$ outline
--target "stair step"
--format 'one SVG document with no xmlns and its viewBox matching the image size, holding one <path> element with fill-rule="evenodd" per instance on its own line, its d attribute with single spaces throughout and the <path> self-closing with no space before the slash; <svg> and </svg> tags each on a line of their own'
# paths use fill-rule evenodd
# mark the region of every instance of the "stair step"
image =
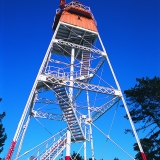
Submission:
<svg viewBox="0 0 160 160">
<path fill-rule="evenodd" d="M 54 86 L 54 90 L 59 89 L 64 89 L 63 86 L 59 85 L 55 85 L 57 86 Z"/>
<path fill-rule="evenodd" d="M 75 121 L 76 119 L 74 115 L 74 114 L 71 114 L 66 116 L 65 114 L 65 118 L 67 119 L 68 122 L 68 118 L 74 118 Z"/>
<path fill-rule="evenodd" d="M 71 105 L 69 104 L 65 105 L 63 105 L 62 109 L 67 109 L 71 108 L 72 109 Z"/>
<path fill-rule="evenodd" d="M 69 104 L 65 102 L 66 103 L 58 103 L 62 106 L 69 105 Z"/>
<path fill-rule="evenodd" d="M 69 114 L 74 114 L 73 110 L 69 109 L 71 110 L 67 109 L 69 110 L 66 110 L 64 108 L 63 112 L 64 111 L 66 115 Z"/>
<path fill-rule="evenodd" d="M 66 119 L 76 117 L 74 115 L 70 115 L 66 117 L 65 115 L 65 117 Z M 76 119 L 75 118 L 75 120 L 76 120 Z"/>
<path fill-rule="evenodd" d="M 77 130 L 72 130 L 72 133 L 79 132 L 81 132 L 81 130 L 79 129 Z"/>
<path fill-rule="evenodd" d="M 60 98 L 59 99 L 59 103 L 64 103 L 65 101 L 68 105 L 69 102 L 69 99 L 66 97 L 62 97 Z"/>
<path fill-rule="evenodd" d="M 72 109 L 68 108 L 70 109 L 63 109 L 64 112 L 72 112 L 73 113 Z"/>
<path fill-rule="evenodd" d="M 69 105 L 70 103 L 66 101 L 62 101 L 58 103 L 65 105 Z"/>
<path fill-rule="evenodd" d="M 65 90 L 61 90 L 56 94 L 58 95 L 62 94 L 66 94 L 66 91 Z"/>
<path fill-rule="evenodd" d="M 68 118 L 75 117 L 75 116 L 73 111 L 67 111 L 69 112 L 64 112 L 66 118 Z"/>
<path fill-rule="evenodd" d="M 72 128 L 73 125 L 75 123 L 68 123 L 70 126 L 71 127 L 72 127 L 71 129 L 73 130 L 75 128 L 73 127 Z M 79 127 L 78 126 L 78 128 L 79 128 Z"/>
<path fill-rule="evenodd" d="M 57 94 L 57 98 L 60 99 L 60 98 L 66 96 L 64 95 L 68 96 L 65 94 L 65 91 L 64 93 L 62 92 Z"/>
<path fill-rule="evenodd" d="M 71 107 L 66 107 L 62 106 L 61 108 L 63 111 L 71 109 Z"/>
<path fill-rule="evenodd" d="M 61 98 L 65 99 L 65 98 L 69 99 L 67 95 L 66 94 L 62 94 L 64 95 L 58 97 L 58 100 L 61 100 Z"/>
<path fill-rule="evenodd" d="M 60 104 L 64 106 L 64 105 L 68 105 L 69 107 L 70 103 L 68 101 L 62 100 L 58 102 L 60 103 L 58 104 Z"/>
<path fill-rule="evenodd" d="M 63 111 L 66 112 L 70 113 L 74 113 L 71 107 L 67 107 L 69 108 L 63 108 Z"/>
<path fill-rule="evenodd" d="M 74 126 L 71 125 L 70 127 L 72 131 L 78 131 L 76 130 L 80 129 L 78 125 L 74 125 Z"/>
<path fill-rule="evenodd" d="M 73 133 L 74 138 L 75 137 L 78 137 L 82 136 L 83 138 L 83 135 L 81 134 L 77 134 Z"/>
<path fill-rule="evenodd" d="M 64 94 L 62 93 L 66 91 L 62 89 L 54 89 L 54 91 L 58 94 Z"/>
<path fill-rule="evenodd" d="M 78 126 L 79 127 L 76 126 L 72 127 L 72 125 L 70 128 L 72 131 L 78 129 L 80 127 Z"/>
<path fill-rule="evenodd" d="M 70 124 L 72 121 L 73 125 L 75 122 L 73 121 L 77 119 L 75 117 L 71 119 L 69 118 L 67 118 L 67 120 Z"/>
<path fill-rule="evenodd" d="M 76 141 L 82 141 L 86 140 L 82 137 L 78 137 L 74 139 L 76 139 Z M 75 142 L 75 141 L 72 137 L 71 142 Z"/>
</svg>

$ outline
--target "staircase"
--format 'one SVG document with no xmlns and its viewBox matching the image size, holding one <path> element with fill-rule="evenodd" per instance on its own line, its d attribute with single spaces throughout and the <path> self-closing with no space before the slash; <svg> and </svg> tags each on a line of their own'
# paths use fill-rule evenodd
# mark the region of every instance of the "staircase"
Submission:
<svg viewBox="0 0 160 160">
<path fill-rule="evenodd" d="M 81 76 L 87 76 L 89 74 L 90 60 L 90 54 L 88 53 L 83 53 L 82 58 L 81 72 Z"/>
<path fill-rule="evenodd" d="M 84 133 L 83 133 L 81 125 L 76 114 L 66 91 L 65 87 L 61 85 L 57 84 L 55 84 L 53 88 L 53 89 L 55 93 L 60 106 L 65 118 L 71 133 L 72 137 L 72 142 L 75 141 L 83 141 L 85 140 Z"/>
<path fill-rule="evenodd" d="M 82 64 L 81 65 L 81 76 L 88 76 L 89 75 L 90 61 L 90 53 L 87 51 L 83 51 L 83 52 L 81 60 Z M 91 47 L 91 43 L 87 42 L 89 41 L 84 41 L 83 44 L 84 46 L 90 48 Z"/>
<path fill-rule="evenodd" d="M 63 150 L 64 148 L 65 150 L 66 144 L 66 138 L 67 140 L 66 136 L 66 133 L 58 139 L 59 140 L 54 143 L 52 143 L 52 145 L 48 148 L 46 150 L 42 155 L 40 158 L 40 160 L 52 160 L 56 158 Z"/>
</svg>

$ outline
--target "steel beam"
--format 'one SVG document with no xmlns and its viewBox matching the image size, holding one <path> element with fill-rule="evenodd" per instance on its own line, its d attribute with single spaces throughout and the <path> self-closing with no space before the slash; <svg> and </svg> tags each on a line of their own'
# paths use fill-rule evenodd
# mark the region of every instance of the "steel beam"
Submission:
<svg viewBox="0 0 160 160">
<path fill-rule="evenodd" d="M 48 119 L 51 120 L 64 121 L 65 121 L 65 119 L 63 115 L 50 113 L 41 111 L 33 110 L 32 113 L 33 113 L 33 117 L 38 118 Z"/>
<path fill-rule="evenodd" d="M 119 90 L 112 88 L 105 87 L 87 83 L 76 81 L 66 80 L 62 78 L 64 77 L 57 77 L 57 75 L 49 75 L 41 74 L 39 77 L 39 82 L 50 84 L 57 84 L 70 87 L 76 88 L 84 90 L 92 91 L 93 92 L 97 92 L 99 93 L 112 95 L 117 96 L 121 96 L 121 92 Z"/>
<path fill-rule="evenodd" d="M 95 49 L 87 47 L 73 43 L 65 41 L 58 39 L 54 39 L 53 42 L 54 43 L 62 45 L 71 47 L 72 48 L 76 48 L 82 50 L 88 51 L 89 53 L 92 52 L 98 54 L 99 54 L 105 57 L 106 55 L 104 52 L 98 49 Z"/>
</svg>

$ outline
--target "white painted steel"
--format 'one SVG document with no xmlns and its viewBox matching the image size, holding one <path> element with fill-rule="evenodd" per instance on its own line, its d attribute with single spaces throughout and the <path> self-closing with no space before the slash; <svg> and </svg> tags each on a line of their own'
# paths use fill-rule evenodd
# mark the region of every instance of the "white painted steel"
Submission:
<svg viewBox="0 0 160 160">
<path fill-rule="evenodd" d="M 71 134 L 69 130 L 67 130 L 67 135 L 66 148 L 66 156 L 70 156 L 70 152 L 71 140 Z"/>
<path fill-rule="evenodd" d="M 101 39 L 98 33 L 98 36 L 104 51 L 106 54 L 106 58 L 111 71 L 116 84 L 118 89 L 121 93 L 121 95 L 122 101 L 126 111 L 128 117 L 133 131 L 135 137 L 138 144 L 138 146 L 140 150 L 141 153 L 144 153 L 143 149 L 141 144 L 137 133 L 133 122 L 131 117 L 126 103 L 123 95 L 118 81 L 115 74 L 110 61 L 108 57 L 107 53 L 105 49 Z"/>
<path fill-rule="evenodd" d="M 52 44 L 53 42 L 52 41 L 55 37 L 58 30 L 60 24 L 59 23 L 54 34 L 48 48 L 42 63 L 37 75 L 36 79 L 33 86 L 28 99 L 25 107 L 20 120 L 18 126 L 16 130 L 16 132 L 14 136 L 13 141 L 15 141 L 15 143 L 18 139 L 20 132 L 22 128 L 22 126 L 24 122 L 26 115 L 28 112 L 31 102 L 32 99 L 34 95 L 34 93 L 36 89 L 36 87 L 38 83 L 39 75 L 41 74 L 45 64 L 46 63 L 49 56 L 50 53 L 51 55 L 50 49 L 51 51 Z"/>
<path fill-rule="evenodd" d="M 90 134 L 89 132 L 90 136 L 91 150 L 92 160 L 96 160 L 94 158 L 94 145 L 93 141 L 92 128 L 91 124 L 89 122 L 89 127 L 90 129 L 89 130 Z M 89 98 L 89 94 L 87 90 L 86 93 L 87 98 L 88 110 L 88 118 L 91 122 L 92 121 L 91 116 L 90 107 Z"/>
<path fill-rule="evenodd" d="M 54 84 L 58 83 L 59 84 L 66 86 L 77 88 L 84 90 L 93 91 L 93 92 L 97 92 L 105 94 L 109 94 L 117 96 L 121 96 L 121 92 L 119 90 L 112 88 L 108 88 L 103 86 L 95 85 L 88 83 L 81 82 L 77 81 L 66 80 L 63 76 L 61 77 L 57 77 L 57 75 L 40 75 L 41 77 L 44 76 L 46 77 L 46 81 L 50 82 Z M 39 81 L 41 81 L 41 78 L 39 78 Z"/>
<path fill-rule="evenodd" d="M 71 73 L 70 76 L 71 85 L 70 83 L 71 87 L 69 89 L 69 97 L 72 104 L 73 98 L 73 80 L 74 66 L 74 62 L 75 50 L 73 47 L 71 50 L 71 61 L 70 72 Z"/>
<path fill-rule="evenodd" d="M 91 52 L 98 54 L 100 54 L 100 55 L 105 57 L 106 56 L 105 52 L 100 51 L 102 50 L 96 49 L 95 49 L 87 47 L 73 43 L 64 41 L 63 40 L 55 39 L 54 38 L 53 42 L 58 44 L 72 47 L 77 48 L 81 50 L 83 50 Z"/>
<path fill-rule="evenodd" d="M 115 104 L 121 99 L 123 103 L 128 117 L 141 152 L 144 152 L 141 145 L 135 128 L 123 95 L 119 84 L 111 64 L 104 46 L 100 37 L 99 33 L 80 27 L 69 24 L 63 22 L 59 22 L 50 43 L 36 78 L 28 99 L 21 118 L 20 120 L 15 134 L 13 140 L 15 143 L 20 138 L 20 134 L 22 134 L 17 153 L 16 158 L 18 158 L 22 145 L 24 137 L 27 127 L 29 123 L 30 116 L 48 119 L 66 121 L 68 125 L 69 129 L 67 133 L 66 156 L 70 156 L 71 135 L 75 142 L 79 141 L 73 136 L 73 132 L 77 129 L 77 135 L 80 135 L 80 141 L 84 141 L 84 159 L 87 160 L 86 153 L 86 127 L 88 124 L 88 122 L 84 128 L 82 125 L 81 116 L 78 116 L 76 111 L 77 107 L 73 104 L 76 100 L 79 95 L 81 94 L 82 90 L 86 90 L 87 101 L 88 109 L 88 114 L 82 117 L 88 116 L 89 126 L 89 131 L 91 147 L 92 156 L 92 160 L 94 160 L 94 148 L 92 130 L 91 122 L 95 121 L 107 111 Z M 49 90 L 54 91 L 59 104 L 63 113 L 66 113 L 65 117 L 61 115 L 55 115 L 51 113 L 48 113 L 34 110 L 35 98 L 37 101 L 37 96 L 41 91 L 44 92 Z M 88 67 L 88 75 L 83 77 L 76 71 L 74 69 L 75 59 L 79 56 L 80 61 L 83 54 L 82 50 L 90 54 L 91 53 L 99 54 L 101 58 L 95 68 Z M 91 84 L 91 80 L 94 78 L 98 71 L 105 61 L 107 61 L 117 87 L 118 89 L 101 86 L 95 84 Z M 67 56 L 70 57 L 70 74 L 64 72 L 54 71 L 53 72 L 51 68 L 47 69 L 49 62 L 59 62 L 51 58 L 53 50 L 54 51 L 62 56 L 66 56 L 64 54 L 68 54 Z M 99 107 L 91 107 L 89 100 L 89 91 L 108 95 L 113 97 L 112 99 Z M 76 32 L 80 32 L 80 35 L 76 34 L 78 41 L 77 43 L 71 42 L 68 41 L 73 30 Z M 97 49 L 93 49 L 93 42 L 97 38 L 102 46 L 103 51 Z M 85 44 L 81 45 L 84 37 L 87 32 L 92 34 L 93 37 Z M 44 99 L 39 102 L 52 103 L 54 102 L 50 100 Z M 75 96 L 73 93 L 74 88 L 78 90 Z M 98 113 L 91 115 L 91 110 L 92 110 Z M 22 129 L 26 121 L 26 129 Z M 69 54 L 64 49 L 65 47 L 69 50 Z M 58 53 L 59 46 L 63 50 L 61 53 L 61 49 Z M 67 40 L 63 40 L 63 36 L 66 36 Z M 49 154 L 47 160 L 52 159 Z M 67 119 L 67 114 L 72 117 Z M 56 39 L 57 34 L 61 38 Z M 65 62 L 61 62 L 61 64 L 68 64 Z M 68 122 L 73 118 L 72 123 Z M 60 154 L 59 150 L 56 155 Z M 56 48 L 53 48 L 58 45 L 60 45 Z M 69 89 L 69 94 L 66 93 Z M 72 126 L 76 124 L 75 128 Z M 66 148 L 64 144 L 63 149 Z M 40 87 L 37 89 L 38 84 Z M 58 141 L 56 145 L 59 145 Z M 59 89 L 56 91 L 57 87 Z M 62 30 L 64 31 L 62 34 Z M 86 44 L 89 43 L 89 45 Z M 73 127 L 73 129 L 70 128 Z"/>
<path fill-rule="evenodd" d="M 31 116 L 29 115 L 25 125 L 23 126 L 23 130 L 22 137 L 20 141 L 16 155 L 16 156 L 15 160 L 17 160 L 19 156 L 22 146 L 25 135 L 28 127 Z"/>
<path fill-rule="evenodd" d="M 87 150 L 86 145 L 86 141 L 84 141 L 84 160 L 87 160 L 87 155 L 86 148 Z M 85 127 L 85 138 L 86 136 L 86 125 Z"/>
</svg>

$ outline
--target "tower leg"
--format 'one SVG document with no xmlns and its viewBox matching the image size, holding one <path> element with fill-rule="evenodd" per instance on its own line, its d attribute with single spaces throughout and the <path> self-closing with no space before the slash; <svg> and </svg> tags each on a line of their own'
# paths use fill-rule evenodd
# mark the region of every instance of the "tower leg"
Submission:
<svg viewBox="0 0 160 160">
<path fill-rule="evenodd" d="M 92 127 L 90 123 L 89 126 L 89 132 L 90 136 L 91 148 L 92 160 L 94 160 L 94 149 L 93 140 L 92 131 Z M 86 91 L 87 97 L 88 111 L 88 117 L 90 121 L 91 119 L 90 107 L 89 100 L 89 96 L 88 91 Z"/>
<path fill-rule="evenodd" d="M 121 93 L 122 97 L 121 97 L 128 117 L 133 131 L 135 137 L 140 151 L 142 156 L 142 158 L 143 160 L 147 160 L 147 159 L 142 147 L 137 133 L 133 122 L 130 114 L 126 103 L 124 98 L 119 84 L 113 69 L 109 59 L 107 55 L 106 51 L 101 40 L 100 36 L 98 34 L 99 39 L 103 49 L 106 54 L 106 56 L 108 63 L 109 66 L 111 71 L 116 84 L 119 91 L 121 91 Z"/>
<path fill-rule="evenodd" d="M 38 73 L 35 81 L 29 96 L 25 107 L 20 120 L 18 124 L 17 130 L 16 131 L 12 142 L 10 148 L 6 157 L 6 160 L 11 160 L 12 156 L 13 153 L 17 143 L 18 138 L 19 139 L 21 131 L 22 131 L 22 128 L 25 122 L 26 117 L 29 113 L 30 112 L 30 108 L 34 106 L 31 106 L 31 104 L 33 101 L 34 96 L 36 91 L 36 89 L 38 82 L 39 76 L 42 72 L 44 68 L 49 57 L 50 57 L 52 45 L 53 45 L 53 39 L 54 39 L 56 34 L 59 27 L 59 23 L 58 25 L 55 32 L 54 36 L 53 36 L 51 41 L 44 58 Z"/>
<path fill-rule="evenodd" d="M 84 160 L 87 160 L 86 153 L 86 139 L 84 142 Z M 85 127 L 85 139 L 86 137 L 86 125 Z"/>
<path fill-rule="evenodd" d="M 141 153 L 141 155 L 143 160 L 147 160 L 146 156 L 141 145 L 139 138 L 134 125 L 130 114 L 127 106 L 123 96 L 122 95 L 122 99 L 126 112 L 130 122 L 133 132 L 137 141 L 138 147 L 139 145 L 139 149 Z"/>
<path fill-rule="evenodd" d="M 70 160 L 71 159 L 70 156 L 70 150 L 71 138 L 71 134 L 69 130 L 67 130 L 67 137 L 66 150 L 66 155 L 65 160 Z"/>
<path fill-rule="evenodd" d="M 74 72 L 74 60 L 75 50 L 73 47 L 71 50 L 71 60 L 70 73 L 70 80 L 73 80 L 74 76 L 73 78 L 74 74 L 73 76 Z M 71 87 L 70 86 L 69 91 L 69 97 L 72 103 L 73 99 L 72 101 L 73 97 L 73 88 Z M 73 86 L 73 82 L 71 82 L 71 86 L 72 86 Z"/>
<path fill-rule="evenodd" d="M 16 159 L 18 159 L 22 146 L 23 141 L 26 133 L 26 129 L 27 130 L 30 119 L 30 115 L 29 114 L 26 124 L 24 126 L 23 134 L 22 135 L 20 143 L 18 149 L 16 156 Z"/>
</svg>

